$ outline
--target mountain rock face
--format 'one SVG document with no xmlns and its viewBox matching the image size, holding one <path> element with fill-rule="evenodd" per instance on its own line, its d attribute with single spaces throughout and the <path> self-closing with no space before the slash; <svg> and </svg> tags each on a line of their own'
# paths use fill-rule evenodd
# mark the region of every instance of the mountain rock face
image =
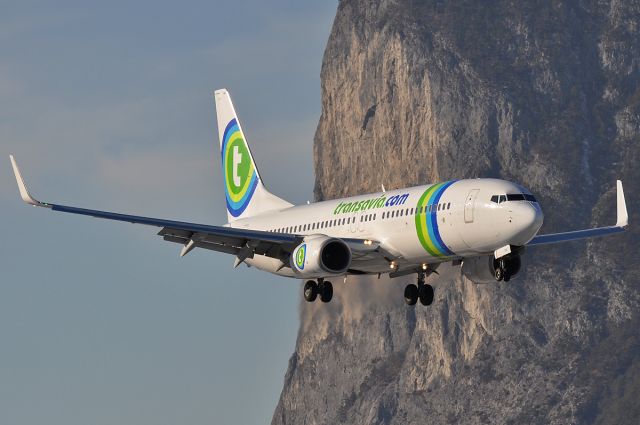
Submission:
<svg viewBox="0 0 640 425">
<path fill-rule="evenodd" d="M 477 285 L 462 277 L 459 268 L 446 265 L 428 279 L 437 290 L 433 306 L 405 307 L 402 290 L 415 278 L 334 280 L 335 299 L 329 304 L 301 302 L 301 327 L 272 424 L 543 423 L 636 424 L 640 415 L 640 197 L 640 2 L 636 0 L 585 1 L 341 0 L 322 66 L 322 113 L 315 138 L 316 194 L 318 200 L 376 191 L 382 183 L 389 189 L 459 178 L 496 177 L 519 182 L 536 194 L 546 214 L 542 234 L 615 223 L 615 179 L 624 180 L 631 225 L 624 235 L 526 250 L 523 271 L 510 283 Z"/>
</svg>

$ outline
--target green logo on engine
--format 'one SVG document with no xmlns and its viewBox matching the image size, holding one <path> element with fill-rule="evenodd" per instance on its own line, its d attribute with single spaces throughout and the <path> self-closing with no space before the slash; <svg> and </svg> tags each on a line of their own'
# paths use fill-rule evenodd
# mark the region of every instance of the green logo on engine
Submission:
<svg viewBox="0 0 640 425">
<path fill-rule="evenodd" d="M 303 270 L 304 268 L 306 256 L 306 244 L 301 245 L 296 252 L 295 257 L 295 263 L 296 267 L 300 270 Z"/>
</svg>

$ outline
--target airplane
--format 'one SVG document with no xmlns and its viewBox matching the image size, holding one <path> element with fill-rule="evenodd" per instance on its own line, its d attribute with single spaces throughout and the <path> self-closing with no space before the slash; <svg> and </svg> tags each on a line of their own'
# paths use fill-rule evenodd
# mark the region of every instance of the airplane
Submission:
<svg viewBox="0 0 640 425">
<path fill-rule="evenodd" d="M 268 191 L 260 175 L 227 90 L 221 89 L 214 92 L 228 222 L 221 226 L 176 221 L 99 211 L 38 201 L 29 192 L 13 154 L 10 158 L 21 197 L 28 204 L 57 211 L 156 227 L 164 240 L 182 245 L 179 255 L 183 257 L 196 248 L 217 251 L 235 256 L 234 268 L 242 264 L 281 276 L 306 280 L 302 293 L 307 303 L 318 299 L 326 303 L 333 298 L 333 285 L 328 279 L 359 275 L 388 275 L 392 278 L 413 275 L 418 279 L 404 288 L 404 301 L 411 306 L 419 302 L 427 307 L 434 301 L 434 287 L 425 281 L 442 264 L 448 262 L 461 267 L 461 273 L 474 283 L 506 282 L 519 273 L 524 248 L 622 233 L 629 223 L 622 183 L 617 181 L 617 220 L 615 225 L 553 234 L 538 235 L 544 217 L 541 207 L 531 192 L 518 184 L 504 180 L 483 178 L 455 180 L 396 190 L 382 190 L 376 193 L 295 206 Z"/>
</svg>

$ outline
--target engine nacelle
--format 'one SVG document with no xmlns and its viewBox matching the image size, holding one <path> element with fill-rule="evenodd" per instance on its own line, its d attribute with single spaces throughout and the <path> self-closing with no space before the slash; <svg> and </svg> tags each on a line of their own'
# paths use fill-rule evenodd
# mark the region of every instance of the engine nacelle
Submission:
<svg viewBox="0 0 640 425">
<path fill-rule="evenodd" d="M 312 278 L 343 274 L 347 271 L 351 263 L 352 258 L 350 249 L 346 243 L 340 239 L 318 235 L 306 237 L 303 243 L 296 247 L 292 253 L 291 258 L 291 268 L 298 276 Z"/>
<path fill-rule="evenodd" d="M 493 255 L 465 258 L 462 265 L 462 272 L 468 279 L 477 284 L 487 284 L 496 282 L 495 272 L 496 268 L 500 266 L 501 259 L 504 265 L 505 274 L 508 274 L 509 279 L 514 277 L 519 271 L 521 267 L 521 259 L 519 255 L 515 255 L 504 257 L 497 261 Z"/>
</svg>

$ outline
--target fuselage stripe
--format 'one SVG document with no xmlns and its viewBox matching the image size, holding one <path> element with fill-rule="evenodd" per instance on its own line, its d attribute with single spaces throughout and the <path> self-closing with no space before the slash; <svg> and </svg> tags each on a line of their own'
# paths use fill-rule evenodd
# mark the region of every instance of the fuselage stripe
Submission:
<svg viewBox="0 0 640 425">
<path fill-rule="evenodd" d="M 424 249 L 431 255 L 437 257 L 450 256 L 455 255 L 446 245 L 441 236 L 438 228 L 437 213 L 437 206 L 443 194 L 455 181 L 449 181 L 431 186 L 425 191 L 418 202 L 417 208 L 418 210 L 415 216 L 416 231 L 419 239 Z"/>
<path fill-rule="evenodd" d="M 441 235 L 438 228 L 437 210 L 431 213 L 429 218 L 431 222 L 431 228 L 433 229 L 433 233 L 438 246 L 439 246 L 441 252 L 445 255 L 453 255 L 453 253 L 446 245 L 442 239 Z M 437 205 L 446 189 L 453 184 L 453 181 L 443 184 L 436 193 L 434 197 L 430 203 L 434 205 Z"/>
</svg>

